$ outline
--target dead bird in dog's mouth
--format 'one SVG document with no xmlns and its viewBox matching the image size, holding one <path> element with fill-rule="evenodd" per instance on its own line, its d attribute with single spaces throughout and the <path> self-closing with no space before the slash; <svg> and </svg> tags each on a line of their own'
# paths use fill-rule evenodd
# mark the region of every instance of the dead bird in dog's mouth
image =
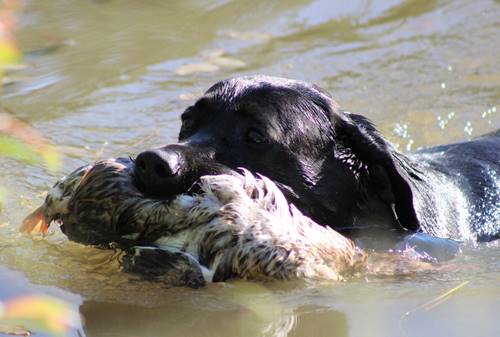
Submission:
<svg viewBox="0 0 500 337">
<path fill-rule="evenodd" d="M 317 280 L 342 280 L 358 275 L 405 274 L 432 269 L 431 264 L 388 253 L 368 254 L 355 246 L 353 242 L 328 227 L 318 225 L 292 205 L 288 203 L 279 188 L 269 179 L 244 171 L 202 177 L 195 191 L 178 195 L 169 200 L 152 199 L 141 193 L 134 183 L 134 162 L 130 159 L 119 158 L 100 161 L 76 170 L 55 184 L 48 194 L 44 203 L 24 220 L 21 232 L 39 231 L 46 233 L 51 222 L 56 221 L 70 240 L 90 245 L 104 245 L 115 243 L 128 252 L 123 259 L 124 270 L 173 285 L 202 286 L 206 283 L 238 278 L 257 280 L 285 280 L 294 279 Z"/>
<path fill-rule="evenodd" d="M 41 231 L 43 234 L 47 234 L 49 225 L 53 222 L 59 223 L 62 231 L 70 240 L 90 245 L 107 244 L 113 242 L 125 242 L 130 236 L 134 239 L 139 239 L 139 233 L 145 235 L 146 224 L 157 220 L 153 217 L 163 208 L 165 203 L 160 200 L 147 199 L 137 189 L 133 183 L 133 160 L 124 158 L 119 158 L 100 161 L 80 168 L 58 181 L 49 191 L 42 206 L 26 217 L 21 228 L 21 232 Z"/>
</svg>

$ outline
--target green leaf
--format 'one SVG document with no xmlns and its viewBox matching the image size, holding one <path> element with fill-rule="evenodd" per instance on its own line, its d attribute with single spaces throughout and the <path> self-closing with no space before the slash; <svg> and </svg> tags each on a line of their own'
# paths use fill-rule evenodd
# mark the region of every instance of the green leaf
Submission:
<svg viewBox="0 0 500 337">
<path fill-rule="evenodd" d="M 0 156 L 5 156 L 21 161 L 25 162 L 29 164 L 34 164 L 39 163 L 41 159 L 40 155 L 26 144 L 13 138 L 4 135 L 0 135 Z"/>
</svg>

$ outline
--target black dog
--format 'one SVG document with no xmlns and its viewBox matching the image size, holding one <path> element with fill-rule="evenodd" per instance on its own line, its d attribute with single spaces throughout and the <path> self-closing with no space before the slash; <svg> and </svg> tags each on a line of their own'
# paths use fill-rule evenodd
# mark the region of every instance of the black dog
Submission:
<svg viewBox="0 0 500 337">
<path fill-rule="evenodd" d="M 140 189 L 147 194 L 165 198 L 188 190 L 201 175 L 222 173 L 240 167 L 265 175 L 278 183 L 290 201 L 320 224 L 328 225 L 350 237 L 374 227 L 380 232 L 426 233 L 432 236 L 466 240 L 489 241 L 500 237 L 500 131 L 470 141 L 435 147 L 404 155 L 396 151 L 365 117 L 342 111 L 328 93 L 316 86 L 300 81 L 262 76 L 230 78 L 215 84 L 192 106 L 183 113 L 178 143 L 142 153 L 136 158 L 136 180 Z"/>
</svg>

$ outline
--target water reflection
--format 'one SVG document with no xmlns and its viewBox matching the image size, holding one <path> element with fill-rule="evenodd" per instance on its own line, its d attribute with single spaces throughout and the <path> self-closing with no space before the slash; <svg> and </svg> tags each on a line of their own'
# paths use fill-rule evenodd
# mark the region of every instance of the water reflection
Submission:
<svg viewBox="0 0 500 337">
<path fill-rule="evenodd" d="M 200 308 L 185 307 L 180 303 L 175 303 L 171 305 L 151 308 L 137 306 L 87 301 L 81 305 L 80 311 L 85 320 L 85 331 L 88 336 L 102 337 L 109 336 L 150 336 L 157 335 L 160 331 L 162 336 L 188 337 L 201 336 L 270 336 L 283 337 L 308 336 L 312 337 L 329 336 L 343 337 L 348 335 L 348 326 L 345 314 L 326 307 L 307 305 L 294 308 L 287 307 L 276 310 L 270 315 L 265 315 L 243 307 L 214 309 L 210 307 Z"/>
<path fill-rule="evenodd" d="M 4 336 L 16 332 L 20 334 L 25 333 L 40 325 L 53 332 L 60 330 L 65 331 L 66 337 L 80 336 L 83 332 L 82 325 L 77 313 L 77 307 L 82 302 L 82 298 L 77 295 L 61 289 L 57 287 L 31 284 L 28 280 L 22 273 L 10 270 L 4 267 L 0 266 L 0 336 Z M 37 336 L 44 337 L 51 337 L 52 333 L 49 331 L 44 332 L 40 331 L 36 331 Z M 17 308 L 9 312 L 9 306 L 16 306 Z"/>
</svg>

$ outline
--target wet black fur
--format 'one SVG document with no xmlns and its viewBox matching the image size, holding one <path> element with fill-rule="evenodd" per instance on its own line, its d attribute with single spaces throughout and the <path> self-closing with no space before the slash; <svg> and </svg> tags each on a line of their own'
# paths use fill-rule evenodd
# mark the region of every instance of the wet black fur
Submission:
<svg viewBox="0 0 500 337">
<path fill-rule="evenodd" d="M 467 225 L 480 242 L 499 238 L 500 178 L 500 133 L 496 132 L 478 139 L 430 148 L 404 155 L 399 152 L 381 135 L 366 117 L 342 111 L 328 93 L 316 86 L 305 82 L 261 76 L 230 78 L 217 83 L 182 114 L 182 125 L 179 136 L 179 143 L 168 145 L 156 151 L 167 153 L 175 152 L 178 168 L 172 171 L 168 180 L 162 180 L 154 174 L 137 172 L 138 182 L 145 193 L 164 196 L 170 191 L 177 193 L 189 189 L 200 175 L 217 173 L 242 167 L 264 175 L 279 183 L 289 200 L 318 223 L 330 226 L 348 235 L 354 235 L 370 228 L 378 228 L 383 231 L 424 232 L 439 236 L 462 238 L 458 226 L 461 203 L 456 200 L 465 200 L 470 214 Z M 449 195 L 451 190 L 458 191 L 459 195 Z"/>
</svg>

